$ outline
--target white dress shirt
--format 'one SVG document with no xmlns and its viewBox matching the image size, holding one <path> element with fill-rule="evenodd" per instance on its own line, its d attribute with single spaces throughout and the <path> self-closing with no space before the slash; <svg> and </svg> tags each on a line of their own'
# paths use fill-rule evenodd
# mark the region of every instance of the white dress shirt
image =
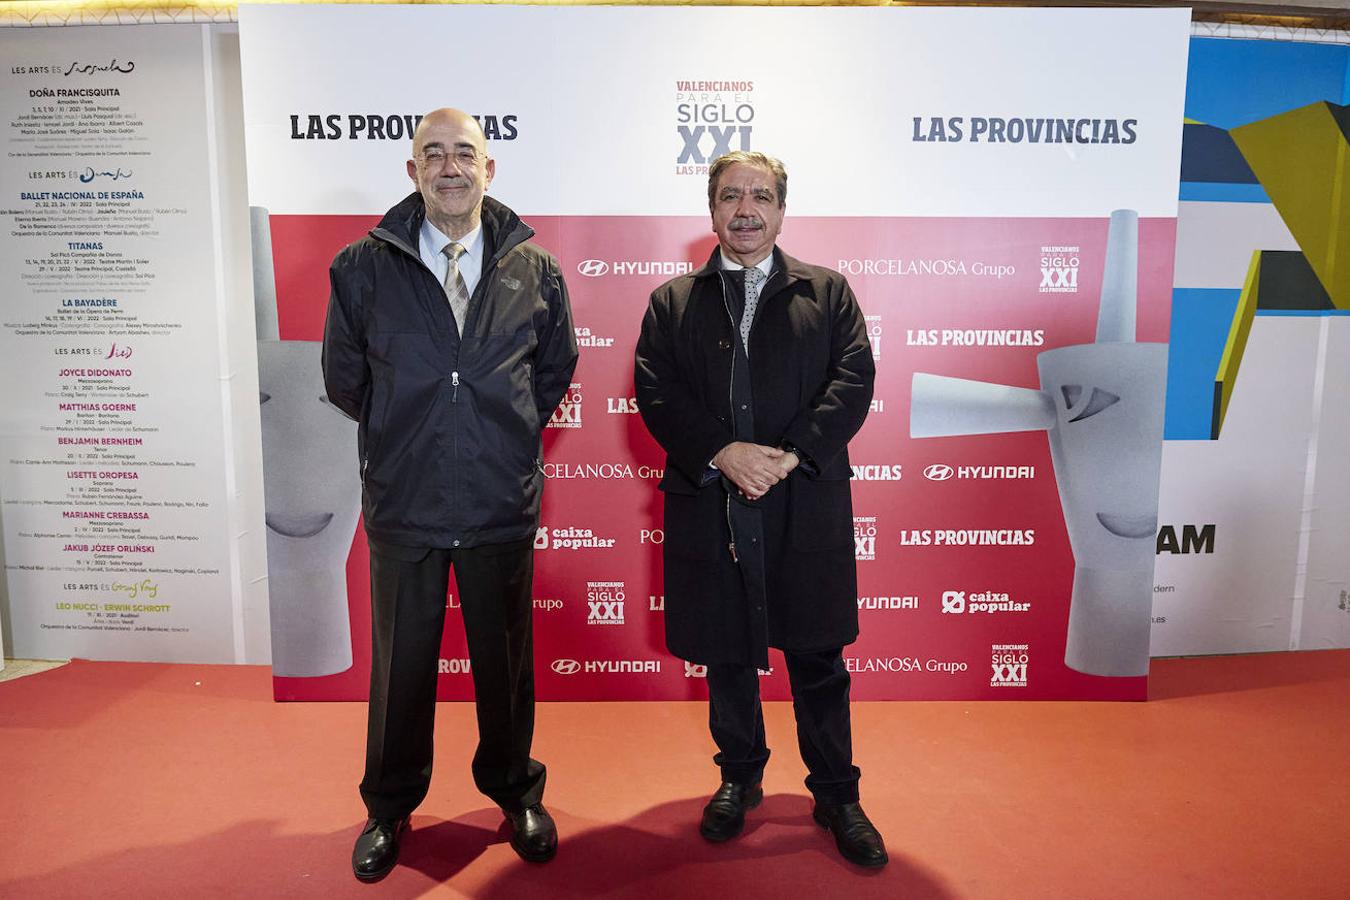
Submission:
<svg viewBox="0 0 1350 900">
<path fill-rule="evenodd" d="M 768 255 L 755 266 L 765 275 L 766 282 L 772 272 L 774 255 L 771 251 Z M 721 262 L 721 268 L 724 270 L 736 271 L 748 268 L 727 258 L 725 253 L 719 254 Z"/>
<path fill-rule="evenodd" d="M 449 259 L 442 250 L 452 241 L 428 219 L 424 219 L 419 238 L 419 253 L 422 260 L 443 285 L 449 266 Z M 471 297 L 481 276 L 483 261 L 484 243 L 481 224 L 457 241 L 466 249 L 459 259 L 459 272 Z"/>
</svg>

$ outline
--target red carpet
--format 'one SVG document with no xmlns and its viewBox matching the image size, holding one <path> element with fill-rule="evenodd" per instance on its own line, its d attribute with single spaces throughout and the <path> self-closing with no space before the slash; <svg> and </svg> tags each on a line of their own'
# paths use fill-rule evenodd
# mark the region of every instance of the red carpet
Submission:
<svg viewBox="0 0 1350 900">
<path fill-rule="evenodd" d="M 811 818 L 787 703 L 765 705 L 771 747 L 765 804 L 751 814 L 744 836 L 729 845 L 709 846 L 695 832 L 698 811 L 717 783 L 702 703 L 545 704 L 540 707 L 535 755 L 549 765 L 548 803 L 563 838 L 557 860 L 540 867 L 518 861 L 499 832 L 500 815 L 473 790 L 468 768 L 475 732 L 470 704 L 441 704 L 433 792 L 416 816 L 398 869 L 377 886 L 360 885 L 349 874 L 349 848 L 365 817 L 355 789 L 362 761 L 364 706 L 357 704 L 275 704 L 268 672 L 262 668 L 85 662 L 0 684 L 0 758 L 5 824 L 0 843 L 0 897 L 400 897 L 423 896 L 613 898 L 887 897 L 1034 898 L 1038 897 L 1350 897 L 1350 650 L 1155 662 L 1150 703 L 855 703 L 855 747 L 865 806 L 887 840 L 892 864 L 876 873 L 844 863 Z"/>
</svg>

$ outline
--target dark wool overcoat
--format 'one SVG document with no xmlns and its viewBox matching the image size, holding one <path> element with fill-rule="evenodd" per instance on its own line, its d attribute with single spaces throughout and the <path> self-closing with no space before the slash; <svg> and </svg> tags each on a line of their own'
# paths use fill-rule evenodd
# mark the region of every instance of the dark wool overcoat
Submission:
<svg viewBox="0 0 1350 900">
<path fill-rule="evenodd" d="M 765 664 L 768 646 L 797 651 L 837 648 L 857 637 L 856 572 L 847 444 L 866 418 L 873 391 L 874 366 L 861 309 L 842 274 L 792 259 L 775 248 L 773 271 L 762 290 L 748 342 L 749 391 L 732 373 L 747 371 L 744 355 L 737 364 L 744 276 L 722 270 L 719 250 L 703 268 L 665 283 L 652 294 L 636 350 L 635 393 L 644 422 L 668 455 L 660 489 L 665 497 L 664 545 L 666 639 L 671 653 L 697 663 Z M 755 503 L 762 524 L 763 578 L 747 581 L 742 568 L 748 539 L 742 533 L 740 562 L 732 550 L 732 503 L 743 503 L 708 464 L 723 446 L 738 439 L 770 446 L 794 446 L 807 461 Z"/>
</svg>

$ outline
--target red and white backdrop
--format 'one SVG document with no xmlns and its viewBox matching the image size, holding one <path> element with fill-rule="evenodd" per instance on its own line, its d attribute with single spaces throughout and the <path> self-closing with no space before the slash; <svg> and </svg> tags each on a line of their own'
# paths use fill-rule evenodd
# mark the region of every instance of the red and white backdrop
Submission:
<svg viewBox="0 0 1350 900">
<path fill-rule="evenodd" d="M 1186 10 L 694 9 L 242 6 L 240 16 L 250 203 L 265 210 L 273 262 L 260 261 L 264 295 L 274 282 L 278 343 L 320 341 L 331 257 L 413 188 L 403 168 L 417 115 L 454 104 L 480 117 L 499 168 L 490 192 L 522 214 L 561 263 L 571 291 L 581 357 L 572 389 L 546 434 L 547 481 L 535 563 L 537 692 L 544 699 L 678 699 L 704 696 L 701 672 L 664 652 L 659 479 L 664 458 L 635 413 L 632 352 L 649 292 L 667 278 L 701 265 L 715 244 L 706 213 L 706 166 L 717 152 L 745 147 L 782 157 L 791 176 L 782 246 L 790 254 L 846 273 L 866 314 L 879 374 L 872 412 L 851 446 L 861 638 L 845 651 L 857 698 L 1143 698 L 1147 679 L 1083 674 L 1064 664 L 1074 560 L 1044 431 L 910 439 L 910 387 L 916 371 L 1037 389 L 1039 353 L 1094 341 L 1111 211 L 1138 211 L 1138 342 L 1167 342 L 1188 28 Z M 274 553 L 271 578 L 277 673 L 278 699 L 349 699 L 365 696 L 369 657 L 368 554 L 358 524 L 345 557 L 346 597 L 280 592 L 278 565 L 305 554 Z M 473 695 L 453 586 L 442 654 L 441 698 Z M 344 521 L 334 510 L 275 510 L 326 492 L 277 483 L 268 475 L 269 523 Z M 329 479 L 302 436 L 289 435 L 297 479 Z M 345 626 L 278 635 L 278 621 L 330 620 L 337 605 Z M 779 663 L 762 679 L 766 699 L 788 697 L 786 674 Z M 354 434 L 339 445 L 336 468 L 357 467 Z"/>
</svg>

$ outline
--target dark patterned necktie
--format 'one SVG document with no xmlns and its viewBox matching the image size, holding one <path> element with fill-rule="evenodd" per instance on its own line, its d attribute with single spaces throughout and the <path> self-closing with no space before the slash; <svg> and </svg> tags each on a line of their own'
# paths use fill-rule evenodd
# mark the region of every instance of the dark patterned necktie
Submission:
<svg viewBox="0 0 1350 900">
<path fill-rule="evenodd" d="M 748 355 L 748 339 L 761 291 L 766 278 L 765 274 L 757 267 L 750 267 L 745 269 L 745 300 L 744 309 L 739 328 L 743 345 Z"/>
</svg>

